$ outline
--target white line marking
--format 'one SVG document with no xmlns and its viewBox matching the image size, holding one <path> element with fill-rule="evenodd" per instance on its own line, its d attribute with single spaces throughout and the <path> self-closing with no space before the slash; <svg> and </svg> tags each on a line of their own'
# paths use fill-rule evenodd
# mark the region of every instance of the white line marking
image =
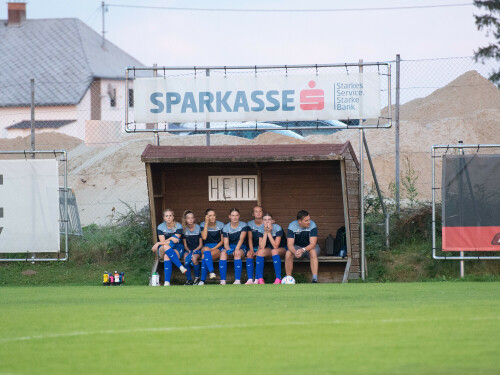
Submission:
<svg viewBox="0 0 500 375">
<path fill-rule="evenodd" d="M 448 317 L 443 318 L 417 319 L 390 319 L 368 320 L 334 320 L 326 322 L 293 322 L 271 323 L 247 324 L 212 325 L 202 326 L 166 327 L 157 327 L 114 330 L 86 331 L 79 331 L 60 333 L 52 333 L 41 335 L 24 336 L 0 339 L 0 344 L 14 342 L 60 338 L 69 337 L 96 335 L 125 334 L 151 332 L 155 333 L 160 332 L 171 332 L 197 330 L 228 329 L 241 328 L 255 328 L 264 327 L 287 326 L 327 325 L 367 324 L 380 324 L 403 323 L 419 323 L 443 321 L 448 321 L 453 320 Z M 500 320 L 500 316 L 493 316 L 489 317 L 484 317 L 458 318 L 457 321 L 472 321 L 495 320 Z"/>
</svg>

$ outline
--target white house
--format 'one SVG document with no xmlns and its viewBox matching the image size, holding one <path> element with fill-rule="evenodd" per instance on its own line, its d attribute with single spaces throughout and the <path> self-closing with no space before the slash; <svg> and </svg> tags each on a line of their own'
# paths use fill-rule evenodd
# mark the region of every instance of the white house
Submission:
<svg viewBox="0 0 500 375">
<path fill-rule="evenodd" d="M 127 66 L 143 67 L 140 62 L 105 39 L 77 18 L 45 19 L 26 19 L 26 3 L 8 3 L 8 19 L 0 22 L 0 138 L 10 138 L 29 135 L 31 124 L 31 100 L 30 79 L 35 79 L 35 122 L 36 132 L 55 131 L 82 139 L 89 138 L 90 134 L 86 134 L 86 128 L 97 132 L 108 127 L 116 130 L 124 127 L 125 89 L 125 70 Z M 133 89 L 130 88 L 130 105 L 133 106 Z"/>
</svg>

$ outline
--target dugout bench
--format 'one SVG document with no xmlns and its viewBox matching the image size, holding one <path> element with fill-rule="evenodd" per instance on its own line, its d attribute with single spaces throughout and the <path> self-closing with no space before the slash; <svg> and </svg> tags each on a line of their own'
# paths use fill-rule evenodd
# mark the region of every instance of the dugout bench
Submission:
<svg viewBox="0 0 500 375">
<path fill-rule="evenodd" d="M 345 283 L 348 281 L 351 259 L 347 257 L 343 258 L 338 256 L 319 256 L 318 259 L 319 264 L 318 271 L 318 282 L 338 282 Z M 304 274 L 307 280 L 311 279 L 311 274 L 309 260 L 305 259 L 294 260 L 293 274 Z M 160 261 L 156 252 L 151 273 L 157 272 L 160 276 L 160 279 L 163 284 L 164 278 L 163 261 Z M 229 280 L 234 280 L 234 274 L 233 259 L 228 259 L 227 278 Z M 266 257 L 265 263 L 270 265 L 264 266 L 264 275 L 270 274 L 274 275 L 274 268 L 272 268 L 272 260 Z M 338 279 L 338 272 L 330 272 L 339 264 L 344 265 L 344 272 L 341 280 Z M 182 280 L 184 277 L 176 267 L 174 267 L 173 278 Z M 218 274 L 218 260 L 213 261 L 215 273 Z M 284 267 L 285 260 L 282 258 L 282 278 L 286 275 Z M 246 281 L 246 268 L 243 269 L 242 276 L 242 282 Z M 207 283 L 212 283 L 207 277 Z"/>
</svg>

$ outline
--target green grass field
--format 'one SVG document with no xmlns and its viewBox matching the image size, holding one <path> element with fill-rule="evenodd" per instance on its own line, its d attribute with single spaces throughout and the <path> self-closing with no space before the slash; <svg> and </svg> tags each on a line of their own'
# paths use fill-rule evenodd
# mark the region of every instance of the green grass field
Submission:
<svg viewBox="0 0 500 375">
<path fill-rule="evenodd" d="M 212 285 L 201 287 L 93 287 L 65 286 L 43 287 L 0 287 L 0 374 L 274 374 L 500 374 L 500 284 L 496 282 L 431 282 L 427 283 L 345 284 L 304 284 L 288 286 L 220 286 Z"/>
</svg>

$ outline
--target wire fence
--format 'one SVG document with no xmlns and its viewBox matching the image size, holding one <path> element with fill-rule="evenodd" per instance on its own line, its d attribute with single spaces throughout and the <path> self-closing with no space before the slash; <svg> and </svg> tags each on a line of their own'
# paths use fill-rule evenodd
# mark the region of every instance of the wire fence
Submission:
<svg viewBox="0 0 500 375">
<path fill-rule="evenodd" d="M 145 168 L 139 157 L 147 145 L 157 142 L 161 145 L 207 145 L 207 135 L 187 131 L 178 135 L 167 131 L 181 124 L 165 124 L 167 132 L 154 133 L 126 133 L 125 109 L 128 105 L 133 116 L 134 101 L 133 84 L 127 90 L 125 79 L 55 79 L 49 80 L 33 76 L 35 105 L 35 150 L 68 150 L 68 185 L 73 189 L 82 225 L 106 224 L 131 209 L 139 210 L 148 205 Z M 498 90 L 487 78 L 497 65 L 496 61 L 485 64 L 477 63 L 470 57 L 422 60 L 400 60 L 401 179 L 407 181 L 407 187 L 402 189 L 402 199 L 407 201 L 413 187 L 418 194 L 417 199 L 431 200 L 431 160 L 430 149 L 433 144 L 454 144 L 461 140 L 465 143 L 486 143 L 487 138 L 496 136 L 491 131 L 498 122 L 500 106 Z M 31 100 L 30 79 L 29 75 L 24 81 L 0 83 L 0 96 L 15 91 L 15 101 L 0 106 L 0 150 L 31 150 Z M 302 142 L 318 143 L 351 141 L 357 155 L 359 150 L 357 130 L 334 130 L 321 134 L 313 129 L 309 132 L 294 131 L 292 128 L 284 132 L 280 129 L 260 136 L 258 131 L 241 133 L 234 131 L 210 135 L 210 145 L 235 145 L 263 143 Z M 375 129 L 365 132 L 378 177 L 385 195 L 391 197 L 395 174 L 394 164 L 395 150 L 393 129 Z M 49 100 L 62 88 L 71 91 L 73 86 L 86 87 L 81 97 L 73 103 L 56 103 Z M 391 69 L 392 109 L 395 110 L 396 76 L 396 61 L 390 60 Z M 387 84 L 382 84 L 382 99 L 383 115 L 387 115 Z M 264 74 L 280 74 L 284 71 L 268 70 Z M 364 71 L 377 71 L 378 66 L 366 67 Z M 228 74 L 222 70 L 209 73 L 213 75 Z M 141 124 L 144 128 L 152 129 L 156 124 Z M 366 183 L 371 184 L 371 177 L 367 174 Z M 251 70 L 237 74 L 255 74 Z M 174 74 L 193 74 L 193 72 L 178 72 Z M 206 75 L 205 70 L 195 73 Z M 358 67 L 347 70 L 357 71 Z"/>
</svg>

